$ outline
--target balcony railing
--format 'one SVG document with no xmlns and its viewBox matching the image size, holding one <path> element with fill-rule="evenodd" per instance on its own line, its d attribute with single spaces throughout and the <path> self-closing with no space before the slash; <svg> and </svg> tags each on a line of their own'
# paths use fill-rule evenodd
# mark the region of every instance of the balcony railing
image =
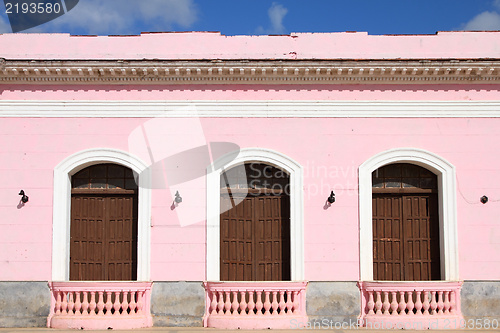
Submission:
<svg viewBox="0 0 500 333">
<path fill-rule="evenodd" d="M 210 327 L 228 329 L 254 329 L 277 328 L 283 329 L 290 328 L 293 323 L 307 325 L 306 304 L 306 290 L 307 282 L 205 282 L 206 298 L 206 311 L 203 322 L 205 327 Z"/>
<path fill-rule="evenodd" d="M 386 281 L 382 282 L 358 282 L 361 294 L 361 310 L 360 321 L 366 328 L 381 329 L 393 328 L 402 329 L 458 329 L 463 323 L 460 302 L 460 293 L 462 282 L 395 282 Z"/>
<path fill-rule="evenodd" d="M 74 329 L 132 329 L 152 326 L 152 320 L 150 309 L 151 282 L 49 282 L 49 287 L 52 295 L 50 313 L 46 323 L 49 328 Z"/>
</svg>

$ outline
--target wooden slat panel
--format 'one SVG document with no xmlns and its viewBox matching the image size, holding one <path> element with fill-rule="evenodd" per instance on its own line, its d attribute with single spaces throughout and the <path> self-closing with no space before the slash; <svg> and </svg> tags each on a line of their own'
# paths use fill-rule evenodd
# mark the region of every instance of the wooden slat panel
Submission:
<svg viewBox="0 0 500 333">
<path fill-rule="evenodd" d="M 103 267 L 105 262 L 104 253 L 104 245 L 105 241 L 104 230 L 105 218 L 104 197 L 89 197 L 81 196 L 79 197 L 72 197 L 72 216 L 70 236 L 71 237 L 70 246 L 70 280 L 82 281 L 83 280 L 104 280 L 105 278 Z"/>
<path fill-rule="evenodd" d="M 434 195 L 408 195 L 403 197 L 404 202 L 403 206 L 405 239 L 405 265 L 406 269 L 405 274 L 407 280 L 417 281 L 434 280 L 440 279 L 439 246 L 439 231 L 437 206 L 437 197 Z"/>
<path fill-rule="evenodd" d="M 221 259 L 220 276 L 222 281 L 276 281 L 290 279 L 289 240 L 289 200 L 287 196 L 262 195 L 246 197 L 240 204 L 221 213 L 220 221 L 221 237 Z M 231 204 L 231 198 L 227 195 L 221 195 L 221 207 L 229 208 Z"/>
<path fill-rule="evenodd" d="M 137 243 L 137 220 L 134 214 L 134 209 L 136 198 L 135 196 L 113 196 L 106 198 L 107 218 L 107 244 L 106 264 L 108 268 L 107 279 L 116 281 L 123 280 L 136 280 L 136 268 L 137 261 L 135 248 Z"/>
<path fill-rule="evenodd" d="M 252 279 L 252 262 L 253 258 L 252 229 L 253 207 L 254 203 L 252 198 L 245 198 L 240 204 L 222 213 L 220 218 L 221 240 L 220 238 L 221 246 L 220 252 L 221 256 L 221 267 L 220 276 L 221 280 L 230 281 L 246 281 Z M 221 206 L 225 207 L 232 204 L 230 196 L 221 196 Z"/>
<path fill-rule="evenodd" d="M 137 276 L 137 195 L 101 196 L 77 194 L 72 196 L 72 205 L 70 261 L 70 280 L 104 281 L 109 280 L 136 280 Z"/>
<path fill-rule="evenodd" d="M 373 213 L 373 240 L 374 256 L 373 260 L 374 266 L 374 280 L 400 280 L 402 275 L 402 250 L 401 211 L 401 198 L 393 196 L 380 196 L 378 195 L 373 197 L 372 201 Z"/>
<path fill-rule="evenodd" d="M 431 194 L 419 195 L 399 195 L 375 194 L 372 199 L 373 211 L 373 250 L 374 280 L 415 281 L 440 280 L 439 243 L 438 205 L 436 195 Z"/>
</svg>

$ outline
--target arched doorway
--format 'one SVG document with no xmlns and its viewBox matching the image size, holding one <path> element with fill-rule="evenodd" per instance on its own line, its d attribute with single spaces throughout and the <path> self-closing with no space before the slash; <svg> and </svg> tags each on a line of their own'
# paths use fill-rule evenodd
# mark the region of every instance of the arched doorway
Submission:
<svg viewBox="0 0 500 333">
<path fill-rule="evenodd" d="M 291 276 L 290 263 L 290 182 L 289 175 L 282 170 L 269 164 L 255 162 L 251 162 L 235 166 L 221 174 L 220 179 L 220 280 L 225 281 L 289 281 Z"/>
<path fill-rule="evenodd" d="M 74 174 L 71 179 L 70 263 L 69 278 L 73 281 L 132 281 L 137 280 L 138 214 L 138 188 L 132 170 L 121 165 L 107 163 L 90 166 Z"/>
<path fill-rule="evenodd" d="M 417 165 L 406 163 L 394 163 L 379 168 L 372 173 L 373 251 L 373 279 L 391 281 L 424 281 L 441 280 L 439 234 L 439 222 L 438 185 L 437 176 L 429 170 Z"/>
</svg>

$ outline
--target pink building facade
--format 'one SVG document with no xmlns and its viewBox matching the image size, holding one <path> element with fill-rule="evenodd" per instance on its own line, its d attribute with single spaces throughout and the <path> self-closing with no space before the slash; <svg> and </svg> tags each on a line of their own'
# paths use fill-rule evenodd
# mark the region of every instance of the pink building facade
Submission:
<svg viewBox="0 0 500 333">
<path fill-rule="evenodd" d="M 1 176 L 0 290 L 4 300 L 0 313 L 0 327 L 46 326 L 58 328 L 117 328 L 159 326 L 203 326 L 225 328 L 289 328 L 358 325 L 370 327 L 419 328 L 498 327 L 500 291 L 499 161 L 500 139 L 500 45 L 498 32 L 441 32 L 434 35 L 406 36 L 372 36 L 365 33 L 299 34 L 287 36 L 223 36 L 217 33 L 171 33 L 100 37 L 59 34 L 0 34 L 0 144 Z M 29 199 L 23 203 L 21 189 Z"/>
</svg>

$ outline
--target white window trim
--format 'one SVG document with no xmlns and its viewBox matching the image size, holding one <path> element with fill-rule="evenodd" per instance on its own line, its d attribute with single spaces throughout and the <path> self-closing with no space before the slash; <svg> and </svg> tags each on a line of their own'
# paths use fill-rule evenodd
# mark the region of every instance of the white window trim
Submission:
<svg viewBox="0 0 500 333">
<path fill-rule="evenodd" d="M 70 249 L 71 190 L 71 176 L 77 172 L 91 165 L 102 163 L 114 163 L 122 165 L 131 169 L 139 175 L 138 214 L 138 248 L 137 281 L 149 281 L 150 277 L 150 228 L 151 214 L 150 209 L 151 187 L 151 174 L 146 164 L 138 158 L 129 153 L 114 149 L 98 148 L 78 152 L 68 157 L 56 166 L 54 170 L 53 222 L 52 274 L 52 281 L 69 281 Z"/>
<path fill-rule="evenodd" d="M 304 280 L 304 241 L 303 237 L 304 233 L 303 212 L 303 169 L 297 162 L 282 154 L 272 150 L 257 148 L 243 148 L 235 159 L 231 160 L 234 155 L 230 154 L 222 157 L 207 168 L 207 266 L 206 279 L 209 281 L 220 281 L 220 177 L 223 171 L 240 164 L 253 161 L 258 162 L 269 163 L 286 171 L 290 174 L 290 211 L 291 281 L 298 281 Z M 219 168 L 212 172 L 214 166 Z"/>
<path fill-rule="evenodd" d="M 440 238 L 441 273 L 445 281 L 455 281 L 459 279 L 456 205 L 456 178 L 455 167 L 440 156 L 424 150 L 412 148 L 398 148 L 382 152 L 370 158 L 359 167 L 360 246 L 360 281 L 373 281 L 373 247 L 372 224 L 372 180 L 371 175 L 373 171 L 387 164 L 394 163 L 412 163 L 423 167 L 435 173 L 438 178 L 439 206 Z"/>
</svg>

